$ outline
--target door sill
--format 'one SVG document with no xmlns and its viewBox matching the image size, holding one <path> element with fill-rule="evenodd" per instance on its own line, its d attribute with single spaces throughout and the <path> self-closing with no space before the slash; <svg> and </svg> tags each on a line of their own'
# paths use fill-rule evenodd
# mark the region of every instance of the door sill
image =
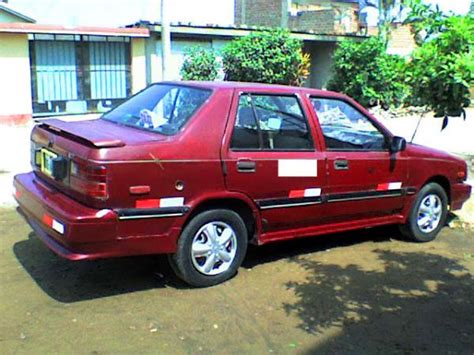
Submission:
<svg viewBox="0 0 474 355">
<path fill-rule="evenodd" d="M 272 232 L 263 233 L 258 240 L 259 245 L 265 244 L 269 242 L 287 240 L 298 238 L 316 236 L 326 234 L 336 233 L 360 229 L 369 228 L 385 225 L 394 224 L 402 224 L 404 220 L 403 215 L 397 214 L 388 216 L 378 217 L 368 219 L 334 223 L 330 224 L 324 224 L 301 228 L 295 229 L 289 229 Z"/>
</svg>

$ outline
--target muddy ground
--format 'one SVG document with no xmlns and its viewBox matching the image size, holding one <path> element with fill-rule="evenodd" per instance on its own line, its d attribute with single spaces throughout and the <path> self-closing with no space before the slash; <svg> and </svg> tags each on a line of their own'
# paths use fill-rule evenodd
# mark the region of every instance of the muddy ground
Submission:
<svg viewBox="0 0 474 355">
<path fill-rule="evenodd" d="M 457 353 L 473 354 L 474 349 L 474 232 L 445 228 L 435 243 L 417 244 L 402 241 L 395 228 L 383 228 L 277 244 L 251 249 L 237 276 L 223 285 L 206 289 L 190 289 L 174 277 L 163 257 L 138 257 L 89 262 L 69 262 L 56 256 L 42 245 L 22 218 L 12 209 L 0 209 L 0 352 L 5 353 L 249 353 Z"/>
</svg>

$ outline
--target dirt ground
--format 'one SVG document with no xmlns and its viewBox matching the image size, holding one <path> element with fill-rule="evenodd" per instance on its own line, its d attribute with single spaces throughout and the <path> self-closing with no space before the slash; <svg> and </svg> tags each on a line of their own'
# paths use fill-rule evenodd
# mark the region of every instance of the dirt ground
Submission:
<svg viewBox="0 0 474 355">
<path fill-rule="evenodd" d="M 40 242 L 14 208 L 0 209 L 0 351 L 5 354 L 16 353 L 270 353 L 455 353 L 473 354 L 474 349 L 474 232 L 445 228 L 435 242 L 424 244 L 409 243 L 400 238 L 395 228 L 382 228 L 282 243 L 251 249 L 237 276 L 225 284 L 207 289 L 190 289 L 174 277 L 164 257 L 139 257 L 94 261 L 70 262 L 57 257 Z"/>
</svg>

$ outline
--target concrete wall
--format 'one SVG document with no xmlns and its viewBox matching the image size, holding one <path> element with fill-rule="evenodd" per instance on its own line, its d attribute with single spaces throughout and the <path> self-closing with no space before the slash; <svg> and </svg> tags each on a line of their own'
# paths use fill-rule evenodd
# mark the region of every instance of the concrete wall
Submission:
<svg viewBox="0 0 474 355">
<path fill-rule="evenodd" d="M 224 47 L 228 40 L 193 38 L 172 38 L 171 47 L 171 51 L 169 80 L 180 80 L 181 78 L 180 71 L 187 49 L 199 47 L 209 49 L 215 49 L 217 53 Z M 152 35 L 147 41 L 146 49 L 147 55 L 147 82 L 148 84 L 162 80 L 162 55 L 161 40 L 159 36 Z M 223 79 L 223 72 L 219 78 Z M 218 60 L 221 60 L 218 55 Z"/>
<path fill-rule="evenodd" d="M 146 78 L 146 44 L 144 38 L 131 38 L 131 71 L 132 89 L 132 93 L 134 94 L 146 87 L 147 83 Z"/>
<path fill-rule="evenodd" d="M 333 55 L 336 45 L 334 42 L 304 43 L 304 52 L 311 54 L 311 62 L 310 75 L 305 84 L 306 87 L 321 88 L 325 88 L 330 78 L 332 69 Z M 184 59 L 187 48 L 198 47 L 212 49 L 219 53 L 231 39 L 218 39 L 210 38 L 206 39 L 200 38 L 191 38 L 172 38 L 170 72 L 170 80 L 180 80 L 181 77 L 179 72 Z M 162 81 L 161 64 L 161 41 L 158 34 L 152 34 L 146 41 L 147 84 Z M 222 71 L 217 79 L 222 81 L 225 75 Z M 218 54 L 217 59 L 220 61 L 221 57 Z"/>
<path fill-rule="evenodd" d="M 282 23 L 282 0 L 236 0 L 234 9 L 235 19 L 235 23 L 238 25 L 244 24 L 245 25 L 251 25 L 269 27 L 281 27 Z"/>
<path fill-rule="evenodd" d="M 32 115 L 31 92 L 31 82 L 29 52 L 28 39 L 27 34 L 16 34 L 0 33 L 0 124 L 23 123 L 31 119 Z"/>
<path fill-rule="evenodd" d="M 235 23 L 238 25 L 245 25 L 269 27 L 283 27 L 295 31 L 312 31 L 323 34 L 336 34 L 357 33 L 359 30 L 359 24 L 357 15 L 359 10 L 359 5 L 356 3 L 350 3 L 334 0 L 293 1 L 289 8 L 287 0 L 235 0 Z"/>
<path fill-rule="evenodd" d="M 310 75 L 304 86 L 315 88 L 323 89 L 327 87 L 327 84 L 331 77 L 332 73 L 333 55 L 337 44 L 329 42 L 321 42 L 316 44 L 305 44 L 304 49 L 305 52 L 310 53 L 311 57 L 311 62 Z"/>
<path fill-rule="evenodd" d="M 387 48 L 387 52 L 390 54 L 395 54 L 403 56 L 409 56 L 413 51 L 416 47 L 416 43 L 413 35 L 409 26 L 407 25 L 394 25 L 390 34 L 390 37 Z"/>
<path fill-rule="evenodd" d="M 23 20 L 18 17 L 1 10 L 0 8 L 0 23 L 8 23 L 23 22 Z"/>
</svg>

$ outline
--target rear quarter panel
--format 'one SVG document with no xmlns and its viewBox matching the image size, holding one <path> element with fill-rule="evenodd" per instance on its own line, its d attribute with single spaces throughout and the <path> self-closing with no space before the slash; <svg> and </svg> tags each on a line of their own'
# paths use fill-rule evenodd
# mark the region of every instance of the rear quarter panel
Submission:
<svg viewBox="0 0 474 355">
<path fill-rule="evenodd" d="M 111 191 L 110 206 L 116 208 L 135 208 L 138 201 L 142 200 L 184 197 L 184 205 L 192 207 L 207 196 L 214 195 L 225 191 L 225 187 L 220 156 L 220 148 L 231 102 L 233 90 L 217 89 L 211 96 L 208 103 L 202 107 L 177 135 L 170 137 L 158 142 L 136 144 L 119 149 L 102 150 L 97 160 L 106 161 L 110 168 L 109 172 Z M 150 223 L 150 220 L 138 220 L 120 221 L 118 236 L 141 235 L 155 235 L 164 233 L 171 228 L 180 226 L 184 223 L 185 217 L 160 219 L 158 223 Z M 142 195 L 132 195 L 129 190 L 131 186 L 140 186 L 142 185 L 150 186 L 150 193 Z M 177 184 L 183 184 L 183 189 L 176 188 Z"/>
</svg>

